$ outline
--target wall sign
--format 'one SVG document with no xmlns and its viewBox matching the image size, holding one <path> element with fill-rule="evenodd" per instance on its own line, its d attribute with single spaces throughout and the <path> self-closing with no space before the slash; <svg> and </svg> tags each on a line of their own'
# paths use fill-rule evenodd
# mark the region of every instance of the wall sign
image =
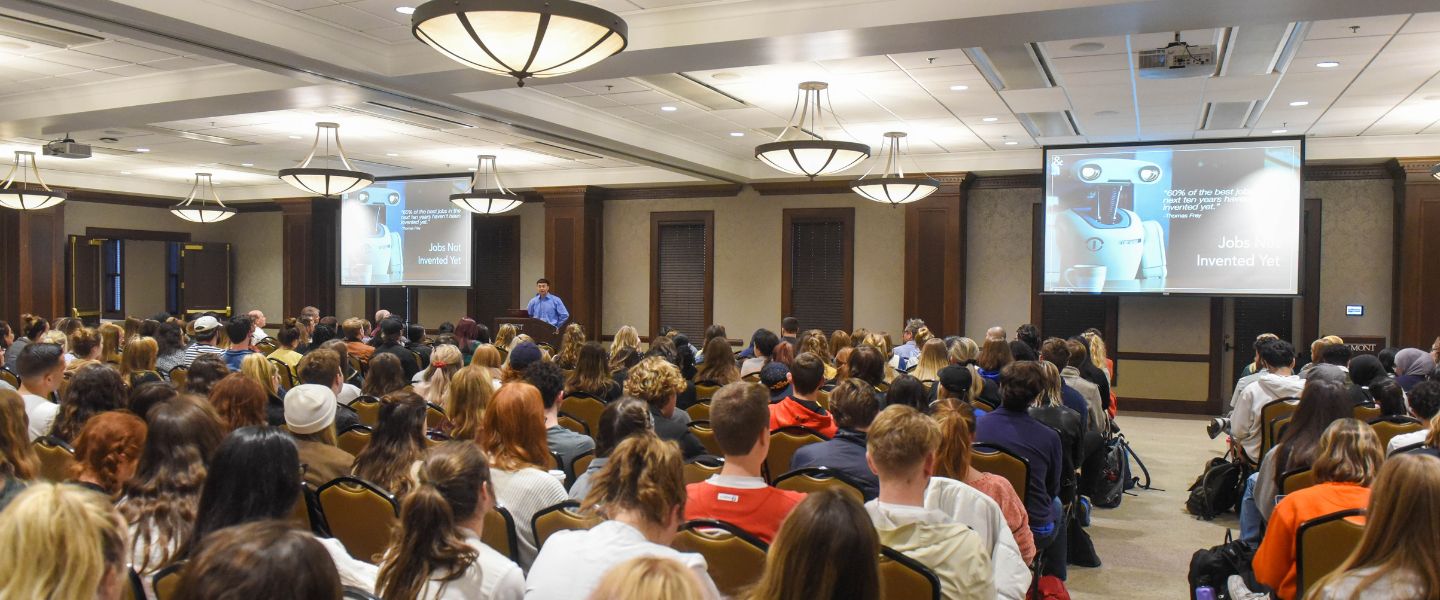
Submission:
<svg viewBox="0 0 1440 600">
<path fill-rule="evenodd" d="M 1340 336 L 1344 341 L 1346 346 L 1350 348 L 1355 355 L 1366 354 L 1375 355 L 1386 346 L 1387 338 L 1383 336 L 1347 335 Z"/>
<path fill-rule="evenodd" d="M 1346 316 L 1364 316 L 1364 305 L 1346 305 L 1345 310 Z"/>
</svg>

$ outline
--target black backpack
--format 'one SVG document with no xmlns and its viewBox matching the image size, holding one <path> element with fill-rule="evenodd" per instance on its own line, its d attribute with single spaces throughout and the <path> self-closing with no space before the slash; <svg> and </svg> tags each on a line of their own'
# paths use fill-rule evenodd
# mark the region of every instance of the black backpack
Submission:
<svg viewBox="0 0 1440 600">
<path fill-rule="evenodd" d="M 1091 455 L 1094 463 L 1086 473 L 1088 481 L 1084 482 L 1081 493 L 1089 495 L 1094 506 L 1104 508 L 1114 508 L 1119 506 L 1122 498 L 1128 473 L 1125 450 L 1118 437 L 1110 439 L 1101 450 Z"/>
<path fill-rule="evenodd" d="M 1211 520 L 1222 513 L 1238 509 L 1243 496 L 1245 481 L 1249 474 L 1244 464 L 1237 460 L 1232 460 L 1228 456 L 1213 458 L 1208 462 L 1204 471 L 1189 489 L 1190 494 L 1186 502 L 1186 508 L 1189 513 L 1203 520 Z"/>
<path fill-rule="evenodd" d="M 1192 600 L 1195 600 L 1195 590 L 1202 586 L 1208 586 L 1214 589 L 1216 600 L 1231 600 L 1228 583 L 1230 575 L 1240 575 L 1251 590 L 1264 591 L 1269 589 L 1256 582 L 1252 566 L 1252 560 L 1257 548 L 1255 544 L 1241 540 L 1231 540 L 1231 532 L 1227 529 L 1225 543 L 1206 549 L 1197 550 L 1192 557 L 1189 569 L 1188 580 Z"/>
</svg>

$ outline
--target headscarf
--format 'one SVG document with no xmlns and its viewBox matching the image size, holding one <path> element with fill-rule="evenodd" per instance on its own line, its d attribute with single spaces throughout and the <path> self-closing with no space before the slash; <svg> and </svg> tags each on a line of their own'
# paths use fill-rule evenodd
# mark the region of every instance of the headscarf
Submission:
<svg viewBox="0 0 1440 600">
<path fill-rule="evenodd" d="M 1396 353 L 1395 362 L 1397 375 L 1408 376 L 1426 377 L 1434 371 L 1435 367 L 1434 359 L 1426 352 L 1417 348 L 1406 348 Z"/>
<path fill-rule="evenodd" d="M 1351 380 L 1357 385 L 1366 386 L 1385 376 L 1385 370 L 1379 359 L 1373 355 L 1363 354 L 1353 357 L 1348 366 Z"/>
</svg>

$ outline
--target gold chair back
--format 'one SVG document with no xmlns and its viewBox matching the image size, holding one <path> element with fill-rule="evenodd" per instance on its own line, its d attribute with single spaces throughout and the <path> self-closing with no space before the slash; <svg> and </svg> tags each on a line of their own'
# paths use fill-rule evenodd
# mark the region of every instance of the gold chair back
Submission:
<svg viewBox="0 0 1440 600">
<path fill-rule="evenodd" d="M 366 448 L 373 437 L 373 431 L 370 427 L 363 425 L 357 425 L 351 427 L 340 433 L 337 437 L 336 446 L 352 455 L 358 456 L 360 452 Z"/>
<path fill-rule="evenodd" d="M 354 477 L 344 476 L 322 485 L 316 494 L 333 536 L 341 542 L 352 557 L 366 562 L 377 563 L 390 544 L 392 528 L 398 525 L 398 503 L 393 495 L 373 484 Z"/>
<path fill-rule="evenodd" d="M 600 418 L 605 407 L 604 403 L 597 399 L 589 396 L 567 396 L 562 400 L 561 411 L 584 423 L 590 432 L 599 432 Z"/>
<path fill-rule="evenodd" d="M 1359 544 L 1364 532 L 1364 526 L 1353 521 L 1349 517 L 1359 517 L 1363 519 L 1364 511 L 1360 509 L 1351 509 L 1330 514 L 1303 522 L 1296 532 L 1296 548 L 1297 588 L 1295 598 L 1302 598 L 1322 578 L 1338 568 Z"/>
<path fill-rule="evenodd" d="M 535 536 L 537 548 L 543 547 L 544 542 L 554 533 L 567 530 L 587 530 L 601 523 L 603 519 L 596 515 L 581 513 L 579 501 L 568 500 L 544 509 L 535 514 L 532 520 L 532 530 Z"/>
<path fill-rule="evenodd" d="M 995 474 L 1005 478 L 1012 486 L 1020 498 L 1025 498 L 1029 483 L 1029 468 L 1028 461 L 1008 450 L 997 446 L 986 444 L 974 444 L 972 448 L 972 466 L 979 471 Z"/>
<path fill-rule="evenodd" d="M 881 595 L 881 600 L 939 600 L 941 596 L 941 587 L 937 576 L 929 569 L 922 564 L 888 547 L 883 546 L 879 563 Z"/>
<path fill-rule="evenodd" d="M 705 557 L 709 574 L 724 597 L 737 597 L 741 592 L 755 583 L 764 571 L 767 545 L 737 527 L 720 521 L 706 520 L 693 520 L 684 524 L 671 545 L 675 550 L 698 553 Z"/>
<path fill-rule="evenodd" d="M 810 493 L 828 489 L 837 489 L 853 498 L 860 504 L 864 503 L 863 493 L 861 489 L 843 477 L 837 472 L 822 468 L 804 468 L 788 472 L 776 478 L 773 484 L 775 488 L 805 493 Z"/>
<path fill-rule="evenodd" d="M 378 424 L 381 401 L 373 396 L 360 396 L 353 400 L 348 406 L 355 410 L 357 414 L 359 422 L 365 426 L 373 427 Z M 430 417 L 427 413 L 427 422 Z"/>
<path fill-rule="evenodd" d="M 765 465 L 771 481 L 790 470 L 790 465 L 794 454 L 799 448 L 811 444 L 825 441 L 823 437 L 808 429 L 795 427 L 787 427 L 770 433 L 770 446 Z"/>
<path fill-rule="evenodd" d="M 518 536 L 513 516 L 505 507 L 496 506 L 495 508 L 487 512 L 484 518 L 483 531 L 481 537 L 482 541 L 493 549 L 514 561 L 518 560 L 519 556 Z"/>
<path fill-rule="evenodd" d="M 71 471 L 76 463 L 73 448 L 60 439 L 49 436 L 45 436 L 36 440 L 33 445 L 40 463 L 38 477 L 45 480 L 58 483 L 71 479 Z"/>
</svg>

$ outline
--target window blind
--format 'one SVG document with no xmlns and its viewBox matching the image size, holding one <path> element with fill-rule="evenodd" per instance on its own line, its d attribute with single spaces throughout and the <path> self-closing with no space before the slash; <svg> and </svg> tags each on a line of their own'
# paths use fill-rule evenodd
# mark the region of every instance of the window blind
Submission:
<svg viewBox="0 0 1440 600">
<path fill-rule="evenodd" d="M 792 221 L 791 245 L 789 249 L 791 298 L 792 308 L 790 316 L 797 318 L 804 329 L 819 329 L 827 332 L 839 329 L 850 330 L 850 315 L 846 314 L 846 284 L 848 277 L 846 272 L 845 247 L 846 223 L 841 220 L 797 220 Z"/>
<path fill-rule="evenodd" d="M 707 273 L 707 233 L 705 222 L 673 222 L 659 224 L 655 250 L 658 258 L 658 303 L 659 325 L 678 330 L 694 340 L 699 339 L 709 325 L 706 321 L 706 305 L 709 299 L 705 296 Z"/>
</svg>

